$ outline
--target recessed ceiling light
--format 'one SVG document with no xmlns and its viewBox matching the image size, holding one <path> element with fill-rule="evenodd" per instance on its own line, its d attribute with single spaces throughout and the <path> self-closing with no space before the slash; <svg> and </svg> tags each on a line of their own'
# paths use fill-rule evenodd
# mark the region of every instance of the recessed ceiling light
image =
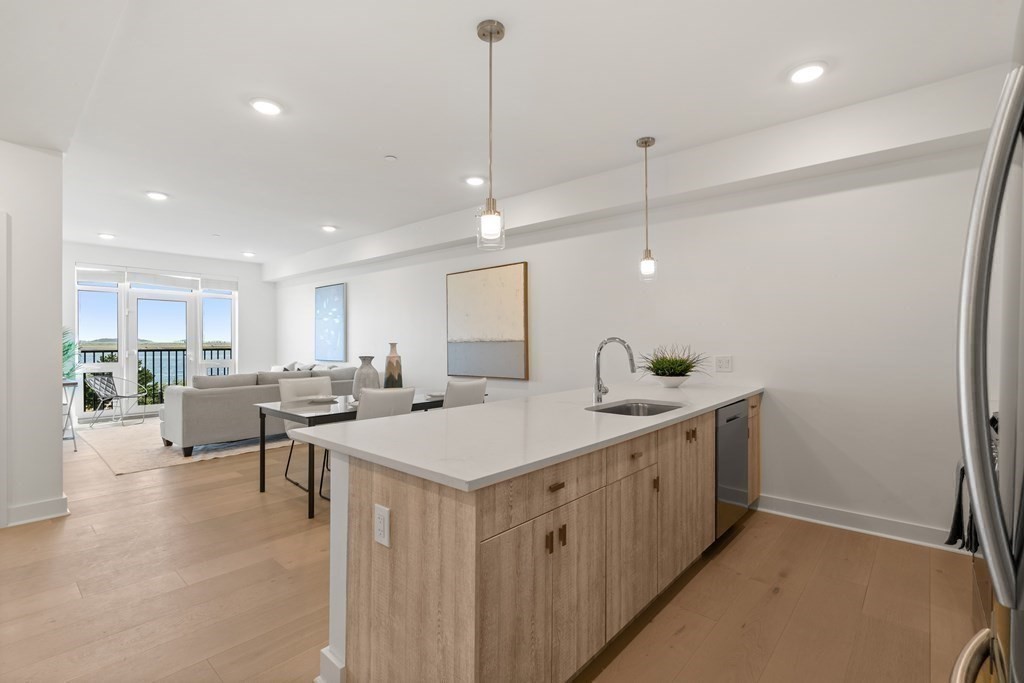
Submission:
<svg viewBox="0 0 1024 683">
<path fill-rule="evenodd" d="M 164 201 L 168 199 L 169 195 L 163 192 L 157 191 L 146 191 L 146 196 L 152 200 L 157 201 Z"/>
<path fill-rule="evenodd" d="M 485 179 L 480 177 L 469 177 L 465 179 L 466 183 L 471 186 L 479 186 L 484 185 Z"/>
<path fill-rule="evenodd" d="M 264 115 L 273 116 L 279 115 L 282 111 L 282 107 L 277 102 L 262 98 L 257 98 L 250 101 L 250 104 L 254 110 Z"/>
<path fill-rule="evenodd" d="M 331 233 L 335 232 L 337 231 L 337 227 L 330 225 L 324 225 L 320 227 L 324 232 Z"/>
<path fill-rule="evenodd" d="M 244 257 L 251 258 L 255 256 L 255 253 L 248 251 L 246 251 L 241 253 Z"/>
<path fill-rule="evenodd" d="M 384 160 L 389 162 L 393 162 L 398 160 L 397 156 L 388 154 L 390 155 L 384 155 Z"/>
<path fill-rule="evenodd" d="M 805 84 L 815 81 L 823 75 L 827 64 L 823 62 L 814 62 L 802 65 L 790 72 L 789 78 L 792 83 L 797 84 Z"/>
<path fill-rule="evenodd" d="M 100 239 L 107 240 L 111 240 L 115 239 L 115 235 L 108 233 L 99 233 L 98 236 Z"/>
</svg>

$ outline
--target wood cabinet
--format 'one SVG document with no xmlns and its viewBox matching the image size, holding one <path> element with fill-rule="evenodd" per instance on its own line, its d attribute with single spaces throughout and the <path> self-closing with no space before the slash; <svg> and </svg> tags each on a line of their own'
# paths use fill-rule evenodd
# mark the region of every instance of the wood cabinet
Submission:
<svg viewBox="0 0 1024 683">
<path fill-rule="evenodd" d="M 660 484 L 657 465 L 653 465 L 613 482 L 606 488 L 607 496 L 607 638 L 611 639 L 658 594 L 658 491 Z"/>
<path fill-rule="evenodd" d="M 614 637 L 713 543 L 715 536 L 715 411 L 473 492 L 464 492 L 353 458 L 349 469 L 347 681 L 351 682 L 434 680 L 498 683 L 505 681 L 567 681 Z M 751 401 L 749 450 L 752 497 L 760 470 L 760 400 Z M 391 509 L 391 547 L 373 542 L 373 504 L 385 505 Z"/>
<path fill-rule="evenodd" d="M 604 486 L 605 482 L 605 451 L 597 451 L 484 488 L 477 492 L 480 538 L 488 538 Z"/>
<path fill-rule="evenodd" d="M 552 555 L 552 676 L 555 681 L 566 681 L 606 644 L 605 629 L 605 585 L 606 581 L 605 506 L 606 491 L 602 489 L 557 509 L 552 513 L 555 549 Z"/>
<path fill-rule="evenodd" d="M 761 488 L 761 430 L 760 425 L 761 395 L 749 398 L 748 433 L 748 504 L 752 504 L 760 498 Z"/>
<path fill-rule="evenodd" d="M 551 625 L 552 577 L 550 555 L 553 550 L 552 512 L 484 541 L 480 546 L 480 659 L 481 681 L 521 681 L 525 683 L 551 680 Z"/>
<path fill-rule="evenodd" d="M 605 491 L 599 490 L 489 539 L 480 544 L 480 663 L 481 681 L 566 681 L 605 644 Z"/>
<path fill-rule="evenodd" d="M 660 505 L 658 557 L 658 590 L 662 590 L 685 570 L 715 539 L 715 413 L 711 412 L 661 430 L 659 440 Z"/>
</svg>

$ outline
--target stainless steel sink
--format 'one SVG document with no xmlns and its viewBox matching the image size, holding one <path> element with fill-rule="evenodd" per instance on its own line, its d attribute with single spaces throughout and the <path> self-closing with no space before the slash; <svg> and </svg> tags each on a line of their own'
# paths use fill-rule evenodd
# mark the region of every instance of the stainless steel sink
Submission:
<svg viewBox="0 0 1024 683">
<path fill-rule="evenodd" d="M 683 407 L 684 404 L 655 401 L 647 401 L 636 399 L 626 399 L 620 401 L 590 406 L 585 408 L 587 410 L 602 413 L 636 416 L 651 416 L 660 414 Z"/>
</svg>

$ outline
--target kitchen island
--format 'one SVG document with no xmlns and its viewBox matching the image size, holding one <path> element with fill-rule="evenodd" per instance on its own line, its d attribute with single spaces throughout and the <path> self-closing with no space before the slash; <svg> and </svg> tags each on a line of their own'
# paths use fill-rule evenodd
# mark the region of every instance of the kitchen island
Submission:
<svg viewBox="0 0 1024 683">
<path fill-rule="evenodd" d="M 694 383 L 675 390 L 646 384 L 614 385 L 606 401 L 630 399 L 681 403 L 683 407 L 653 416 L 613 415 L 584 410 L 593 403 L 591 390 L 579 390 L 366 421 L 334 424 L 299 430 L 303 439 L 332 451 L 330 644 L 322 652 L 321 679 L 326 683 L 344 680 L 559 681 L 570 678 L 715 541 L 715 409 L 750 398 L 751 501 L 758 496 L 760 387 Z M 384 533 L 386 545 L 375 540 L 375 531 Z"/>
</svg>

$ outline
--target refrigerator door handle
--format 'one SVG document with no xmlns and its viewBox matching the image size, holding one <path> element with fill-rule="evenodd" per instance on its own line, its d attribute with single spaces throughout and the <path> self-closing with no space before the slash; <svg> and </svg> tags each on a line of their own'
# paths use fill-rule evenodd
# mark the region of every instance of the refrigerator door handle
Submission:
<svg viewBox="0 0 1024 683">
<path fill-rule="evenodd" d="M 992 634 L 989 628 L 984 628 L 973 636 L 963 648 L 954 664 L 949 679 L 950 683 L 975 683 L 984 663 L 990 657 L 992 645 Z"/>
<path fill-rule="evenodd" d="M 1000 97 L 993 126 L 981 166 L 972 205 L 963 266 L 957 330 L 957 364 L 958 416 L 969 492 L 983 551 L 988 562 L 996 599 L 1006 607 L 1017 608 L 1016 575 L 1007 523 L 1002 514 L 988 433 L 987 332 L 988 309 L 995 240 L 1002 199 L 1024 113 L 1024 66 L 1016 66 L 1007 76 Z"/>
</svg>

